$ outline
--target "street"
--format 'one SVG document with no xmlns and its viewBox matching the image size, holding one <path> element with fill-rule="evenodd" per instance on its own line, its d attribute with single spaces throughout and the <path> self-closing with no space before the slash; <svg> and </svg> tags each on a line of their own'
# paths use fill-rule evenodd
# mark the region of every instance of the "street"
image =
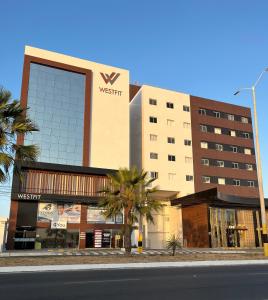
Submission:
<svg viewBox="0 0 268 300">
<path fill-rule="evenodd" d="M 261 266 L 210 267 L 186 268 L 173 268 L 112 270 L 90 271 L 56 272 L 18 273 L 0 274 L 0 299 L 6 299 L 10 300 L 17 299 L 23 300 L 38 299 L 112 299 L 182 299 L 202 299 L 206 300 L 213 299 L 237 299 L 261 300 L 268 299 L 268 266 Z"/>
</svg>

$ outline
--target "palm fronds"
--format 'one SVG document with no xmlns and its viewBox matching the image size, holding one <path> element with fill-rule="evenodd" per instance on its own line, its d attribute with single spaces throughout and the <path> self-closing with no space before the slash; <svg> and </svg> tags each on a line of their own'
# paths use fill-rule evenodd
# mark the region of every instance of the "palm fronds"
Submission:
<svg viewBox="0 0 268 300">
<path fill-rule="evenodd" d="M 33 122 L 27 115 L 27 109 L 22 108 L 20 104 L 17 100 L 12 100 L 10 92 L 1 87 L 0 88 L 0 183 L 6 181 L 8 178 L 10 169 L 14 164 L 15 160 L 24 161 L 35 161 L 39 154 L 39 148 L 35 145 L 17 145 L 16 142 L 18 135 L 26 135 L 32 133 L 30 132 L 38 131 L 38 127 Z M 15 172 L 20 172 L 19 168 L 15 168 Z"/>
</svg>

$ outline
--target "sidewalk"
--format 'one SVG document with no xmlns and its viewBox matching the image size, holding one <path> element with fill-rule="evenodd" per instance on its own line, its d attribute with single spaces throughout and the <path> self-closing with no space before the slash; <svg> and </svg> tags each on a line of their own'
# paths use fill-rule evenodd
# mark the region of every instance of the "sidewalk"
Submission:
<svg viewBox="0 0 268 300">
<path fill-rule="evenodd" d="M 192 267 L 205 267 L 228 266 L 255 265 L 268 265 L 268 260 L 226 260 L 222 261 L 208 261 L 174 262 L 155 262 L 141 263 L 107 264 L 87 264 L 65 265 L 54 265 L 32 266 L 24 266 L 4 267 L 0 267 L 0 273 L 10 273 L 33 272 L 40 272 L 63 271 L 70 271 L 93 270 L 118 269 L 134 269 L 157 268 L 169 268 Z"/>
<path fill-rule="evenodd" d="M 118 255 L 116 256 L 124 255 L 124 250 L 118 249 L 87 249 L 83 250 L 73 249 L 57 249 L 49 250 L 43 249 L 45 250 L 26 250 L 8 251 L 0 253 L 0 257 L 25 257 L 48 256 L 97 256 Z M 218 249 L 205 248 L 195 249 L 183 248 L 176 251 L 176 254 L 238 254 L 258 254 L 262 252 L 262 249 L 226 249 L 216 248 Z M 153 249 L 148 250 L 143 250 L 142 255 L 170 255 L 171 251 L 166 250 L 162 249 L 161 250 Z M 140 255 L 137 251 L 137 249 L 132 249 L 132 254 L 136 255 Z"/>
</svg>

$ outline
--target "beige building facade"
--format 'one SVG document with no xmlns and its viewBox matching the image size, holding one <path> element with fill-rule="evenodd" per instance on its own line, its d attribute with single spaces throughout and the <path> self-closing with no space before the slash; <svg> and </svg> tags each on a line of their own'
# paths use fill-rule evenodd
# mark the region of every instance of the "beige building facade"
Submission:
<svg viewBox="0 0 268 300">
<path fill-rule="evenodd" d="M 151 177 L 156 178 L 153 184 L 158 187 L 157 197 L 163 201 L 164 207 L 160 213 L 155 215 L 155 220 L 154 224 L 145 224 L 145 243 L 146 247 L 159 249 L 164 248 L 167 240 L 173 234 L 182 237 L 181 212 L 179 208 L 170 206 L 170 199 L 183 196 L 194 193 L 193 168 L 190 103 L 190 96 L 186 94 L 176 92 L 146 85 L 143 85 L 130 103 L 130 125 L 131 165 L 148 171 Z"/>
</svg>

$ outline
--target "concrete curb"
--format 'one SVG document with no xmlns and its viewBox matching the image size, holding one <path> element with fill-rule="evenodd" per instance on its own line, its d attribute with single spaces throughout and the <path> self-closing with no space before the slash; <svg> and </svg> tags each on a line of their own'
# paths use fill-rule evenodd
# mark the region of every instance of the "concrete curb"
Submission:
<svg viewBox="0 0 268 300">
<path fill-rule="evenodd" d="M 121 269 L 134 269 L 157 268 L 167 268 L 194 267 L 205 267 L 228 266 L 255 265 L 268 265 L 268 260 L 223 260 L 221 261 L 206 261 L 172 262 L 161 262 L 139 263 L 110 264 L 85 264 L 63 265 L 54 265 L 32 266 L 22 266 L 0 267 L 0 273 L 10 273 L 33 272 L 40 272 L 63 271 L 70 271 L 93 270 Z"/>
</svg>

